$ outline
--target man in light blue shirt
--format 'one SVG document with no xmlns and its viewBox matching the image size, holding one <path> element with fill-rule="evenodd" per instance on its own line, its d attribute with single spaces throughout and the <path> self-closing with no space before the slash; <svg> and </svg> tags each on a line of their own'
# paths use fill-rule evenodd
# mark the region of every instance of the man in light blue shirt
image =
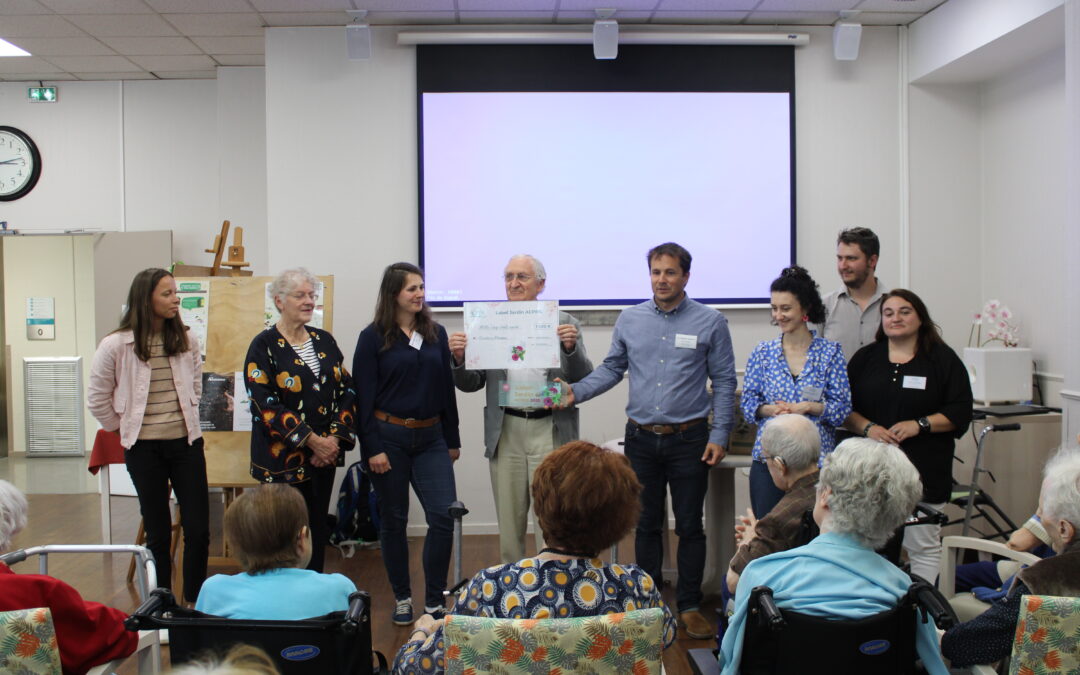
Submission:
<svg viewBox="0 0 1080 675">
<path fill-rule="evenodd" d="M 731 339 L 724 315 L 689 298 L 684 291 L 690 276 L 691 254 L 676 243 L 663 243 L 648 252 L 653 299 L 624 310 L 615 324 L 609 355 L 592 374 L 568 388 L 563 404 L 582 403 L 616 386 L 630 370 L 625 452 L 643 486 L 641 515 L 636 531 L 635 545 L 636 561 L 658 584 L 662 584 L 662 537 L 665 527 L 665 497 L 670 484 L 679 545 L 677 555 L 677 602 L 680 623 L 691 638 L 704 639 L 714 635 L 712 624 L 699 613 L 706 546 L 702 515 L 710 468 L 724 457 L 733 421 L 733 399 L 736 380 Z M 706 379 L 711 380 L 712 394 L 706 389 Z"/>
</svg>

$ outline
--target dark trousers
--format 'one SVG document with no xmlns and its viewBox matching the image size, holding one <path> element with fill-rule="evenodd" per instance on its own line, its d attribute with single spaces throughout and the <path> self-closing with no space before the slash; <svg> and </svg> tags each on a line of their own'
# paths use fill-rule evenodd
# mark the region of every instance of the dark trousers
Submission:
<svg viewBox="0 0 1080 675">
<path fill-rule="evenodd" d="M 305 469 L 305 474 L 310 480 L 292 485 L 301 492 L 307 507 L 312 541 L 312 555 L 307 569 L 322 573 L 324 567 L 325 549 L 329 542 L 329 530 L 327 516 L 331 499 L 336 468 L 334 465 L 323 467 L 315 467 L 308 465 Z"/>
<path fill-rule="evenodd" d="M 665 498 L 669 485 L 678 538 L 677 563 L 678 576 L 676 594 L 678 612 L 699 608 L 702 598 L 701 588 L 706 554 L 706 539 L 702 521 L 704 501 L 708 485 L 708 466 L 701 459 L 708 441 L 709 426 L 704 421 L 688 430 L 668 435 L 656 435 L 628 422 L 625 434 L 625 453 L 643 487 L 641 495 L 642 511 L 636 530 L 635 547 L 636 562 L 658 585 L 662 583 L 663 537 L 666 528 Z"/>
<path fill-rule="evenodd" d="M 138 496 L 146 537 L 146 546 L 154 556 L 159 587 L 171 587 L 172 574 L 171 539 L 170 484 L 179 504 L 184 540 L 183 570 L 184 578 L 183 596 L 186 600 L 194 602 L 206 577 L 209 543 L 209 515 L 206 467 L 202 437 L 189 446 L 186 438 L 169 440 L 139 440 L 130 448 L 125 450 L 125 462 Z"/>
<path fill-rule="evenodd" d="M 749 483 L 751 508 L 756 519 L 760 519 L 769 513 L 784 496 L 785 492 L 775 486 L 765 462 L 754 460 L 750 469 Z"/>
<path fill-rule="evenodd" d="M 421 429 L 411 429 L 382 421 L 378 423 L 381 448 L 387 455 L 392 469 L 382 474 L 370 473 L 372 483 L 377 495 L 381 522 L 380 539 L 384 563 L 396 599 L 411 598 L 408 546 L 406 534 L 409 508 L 409 489 L 411 485 L 422 505 L 428 527 L 422 557 L 425 580 L 425 604 L 432 607 L 443 606 L 453 540 L 453 521 L 449 514 L 449 505 L 457 499 L 454 472 L 440 424 Z"/>
</svg>

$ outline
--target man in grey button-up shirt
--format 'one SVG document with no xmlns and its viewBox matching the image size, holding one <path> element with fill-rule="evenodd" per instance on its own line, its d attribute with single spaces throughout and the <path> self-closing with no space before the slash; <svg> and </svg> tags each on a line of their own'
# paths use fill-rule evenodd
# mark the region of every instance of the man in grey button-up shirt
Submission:
<svg viewBox="0 0 1080 675">
<path fill-rule="evenodd" d="M 826 322 L 819 332 L 820 337 L 840 343 L 843 348 L 845 359 L 849 360 L 858 349 L 874 342 L 876 334 L 881 322 L 881 297 L 890 290 L 876 278 L 875 273 L 879 255 L 880 243 L 875 233 L 867 228 L 857 227 L 844 230 L 839 234 L 837 242 L 837 270 L 845 287 L 825 296 Z"/>
<path fill-rule="evenodd" d="M 603 363 L 568 392 L 563 402 L 584 402 L 614 387 L 630 369 L 625 451 L 642 485 L 642 511 L 635 537 L 636 563 L 661 584 L 662 537 L 666 524 L 664 501 L 669 484 L 679 540 L 677 598 L 680 623 L 691 637 L 701 639 L 712 637 L 713 627 L 699 612 L 706 545 L 702 517 L 709 468 L 724 457 L 733 421 L 733 399 L 736 380 L 731 339 L 724 315 L 689 298 L 684 291 L 689 278 L 691 255 L 680 245 L 668 242 L 649 251 L 648 258 L 654 299 L 623 310 L 614 328 L 610 351 Z M 706 379 L 711 380 L 712 394 L 706 389 Z"/>
</svg>

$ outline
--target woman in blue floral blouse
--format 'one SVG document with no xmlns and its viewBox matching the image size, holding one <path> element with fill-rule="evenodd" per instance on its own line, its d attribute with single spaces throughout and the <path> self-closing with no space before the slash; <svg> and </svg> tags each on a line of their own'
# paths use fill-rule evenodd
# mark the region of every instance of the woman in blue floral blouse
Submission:
<svg viewBox="0 0 1080 675">
<path fill-rule="evenodd" d="M 262 482 L 281 482 L 295 486 L 304 497 L 308 510 L 313 552 L 308 568 L 322 573 L 325 547 L 329 538 L 327 519 L 336 466 L 343 465 L 343 453 L 355 445 L 354 429 L 356 393 L 351 376 L 344 366 L 342 354 L 331 334 L 309 325 L 316 305 L 318 280 L 305 268 L 285 270 L 272 282 L 270 290 L 281 316 L 277 323 L 256 336 L 250 345 L 245 361 L 246 386 L 254 419 L 251 440 L 251 476 Z"/>
<path fill-rule="evenodd" d="M 675 622 L 650 576 L 634 564 L 603 564 L 597 554 L 623 538 L 635 526 L 640 510 L 640 484 L 626 457 L 583 441 L 570 442 L 548 455 L 536 469 L 531 487 L 536 518 L 549 546 L 533 557 L 479 571 L 462 591 L 451 613 L 492 618 L 549 618 L 593 616 L 657 607 L 664 608 L 664 647 L 672 645 L 676 630 Z M 395 675 L 431 675 L 445 672 L 443 621 L 424 614 L 416 623 L 414 632 L 398 652 L 392 669 Z"/>
<path fill-rule="evenodd" d="M 834 428 L 841 425 L 851 411 L 851 398 L 845 358 L 840 344 L 816 336 L 808 327 L 808 323 L 822 324 L 825 319 L 825 310 L 816 284 L 804 268 L 791 265 L 770 286 L 772 322 L 782 330 L 779 337 L 759 343 L 749 357 L 742 391 L 741 406 L 744 418 L 758 425 L 750 477 L 751 506 L 756 518 L 765 516 L 783 496 L 783 492 L 774 485 L 762 455 L 761 435 L 766 418 L 789 413 L 804 415 L 818 427 L 821 438 L 821 458 L 834 449 Z"/>
</svg>

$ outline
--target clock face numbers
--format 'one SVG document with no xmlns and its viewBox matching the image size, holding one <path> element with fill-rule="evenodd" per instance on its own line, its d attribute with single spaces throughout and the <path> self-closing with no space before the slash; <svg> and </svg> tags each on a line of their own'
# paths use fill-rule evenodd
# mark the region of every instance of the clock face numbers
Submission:
<svg viewBox="0 0 1080 675">
<path fill-rule="evenodd" d="M 34 143 L 27 135 L 16 129 L 9 127 L 0 127 L 0 201 L 10 201 L 22 197 L 33 189 L 40 175 L 41 166 L 39 153 Z"/>
</svg>

